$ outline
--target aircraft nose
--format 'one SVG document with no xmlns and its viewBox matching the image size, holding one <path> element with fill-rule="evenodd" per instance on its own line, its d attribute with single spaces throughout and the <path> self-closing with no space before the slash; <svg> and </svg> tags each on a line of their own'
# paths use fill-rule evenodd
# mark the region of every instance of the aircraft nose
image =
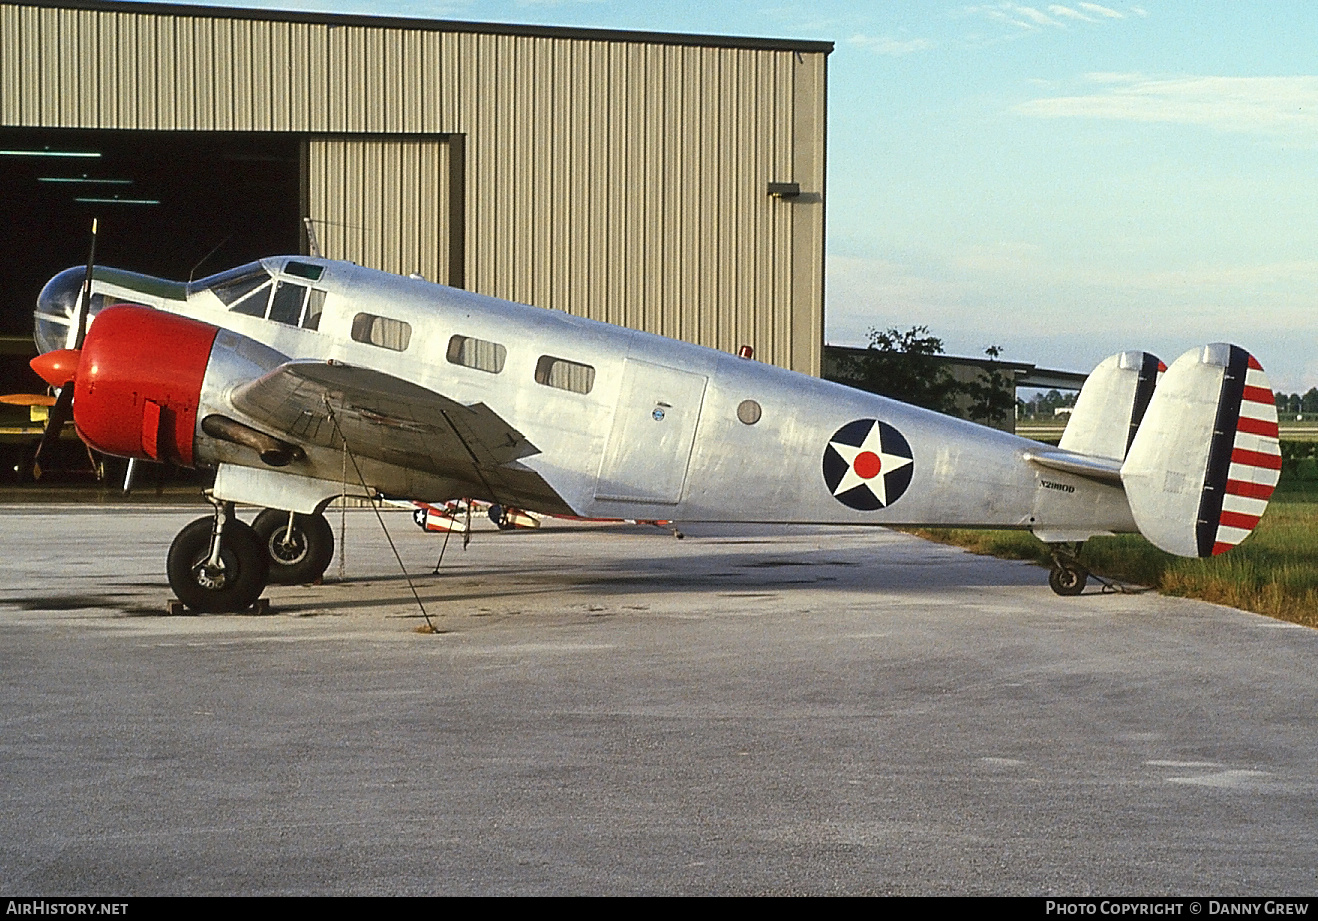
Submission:
<svg viewBox="0 0 1318 921">
<path fill-rule="evenodd" d="M 81 355 L 80 349 L 61 349 L 44 353 L 31 360 L 30 365 L 39 376 L 54 388 L 62 388 L 74 380 Z"/>
<path fill-rule="evenodd" d="M 74 267 L 65 270 L 52 278 L 42 290 L 38 298 L 35 314 L 35 340 L 40 351 L 47 352 L 64 348 L 71 343 L 70 329 L 75 317 L 76 307 L 86 269 Z"/>
</svg>

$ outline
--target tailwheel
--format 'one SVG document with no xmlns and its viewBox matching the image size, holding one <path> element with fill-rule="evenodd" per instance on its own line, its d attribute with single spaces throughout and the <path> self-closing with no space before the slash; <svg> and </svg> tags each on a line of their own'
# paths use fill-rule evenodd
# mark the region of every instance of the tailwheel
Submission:
<svg viewBox="0 0 1318 921">
<path fill-rule="evenodd" d="M 1049 585 L 1056 594 L 1067 597 L 1080 595 L 1086 586 L 1090 574 L 1079 562 L 1077 557 L 1080 545 L 1076 545 L 1073 551 L 1063 547 L 1054 547 L 1052 554 L 1053 564 L 1049 576 Z"/>
<path fill-rule="evenodd" d="M 252 528 L 232 516 L 231 510 L 227 510 L 221 525 L 219 513 L 215 518 L 200 518 L 182 529 L 172 543 L 168 555 L 167 570 L 170 586 L 181 601 L 192 610 L 205 613 L 238 613 L 250 608 L 259 598 L 266 586 L 269 567 L 262 543 Z"/>
<path fill-rule="evenodd" d="M 332 527 L 321 514 L 306 515 L 267 509 L 259 514 L 252 525 L 269 563 L 269 583 L 282 585 L 311 583 L 321 578 L 332 560 L 334 552 L 334 539 Z"/>
</svg>

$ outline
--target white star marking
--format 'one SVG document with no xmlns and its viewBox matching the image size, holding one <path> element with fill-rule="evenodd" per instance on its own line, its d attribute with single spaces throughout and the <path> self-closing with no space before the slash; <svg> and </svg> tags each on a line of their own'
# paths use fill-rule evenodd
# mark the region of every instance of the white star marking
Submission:
<svg viewBox="0 0 1318 921">
<path fill-rule="evenodd" d="M 838 496 L 860 485 L 865 485 L 885 508 L 888 504 L 885 482 L 887 475 L 913 462 L 912 458 L 885 453 L 881 442 L 880 425 L 875 421 L 860 447 L 834 441 L 829 444 L 848 463 L 848 468 L 832 494 Z M 880 463 L 879 473 L 868 479 L 862 477 L 855 471 L 855 459 L 866 451 L 877 455 Z"/>
</svg>

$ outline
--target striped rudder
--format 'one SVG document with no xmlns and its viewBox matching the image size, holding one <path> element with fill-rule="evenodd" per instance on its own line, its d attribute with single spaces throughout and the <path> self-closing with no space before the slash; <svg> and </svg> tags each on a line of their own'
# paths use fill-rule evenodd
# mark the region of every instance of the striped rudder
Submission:
<svg viewBox="0 0 1318 921">
<path fill-rule="evenodd" d="M 1232 346 L 1222 390 L 1196 532 L 1199 556 L 1217 555 L 1239 544 L 1256 526 L 1278 481 L 1281 465 L 1276 407 L 1269 382 L 1257 360 L 1239 347 Z"/>
<path fill-rule="evenodd" d="M 1240 347 L 1217 343 L 1188 352 L 1175 361 L 1160 380 L 1120 472 L 1137 526 L 1148 539 L 1162 549 L 1184 556 L 1208 556 L 1225 551 L 1241 542 L 1257 524 L 1276 485 L 1281 465 L 1276 411 L 1268 381 L 1257 361 Z"/>
</svg>

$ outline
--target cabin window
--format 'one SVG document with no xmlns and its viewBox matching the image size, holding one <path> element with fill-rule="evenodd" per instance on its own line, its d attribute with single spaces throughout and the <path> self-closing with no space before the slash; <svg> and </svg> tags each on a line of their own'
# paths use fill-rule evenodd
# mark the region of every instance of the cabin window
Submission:
<svg viewBox="0 0 1318 921">
<path fill-rule="evenodd" d="M 595 376 L 595 369 L 590 366 L 550 356 L 542 356 L 538 361 L 535 372 L 536 383 L 581 394 L 588 394 L 593 387 Z"/>
<path fill-rule="evenodd" d="M 308 300 L 307 307 L 301 325 L 308 330 L 317 330 L 323 313 L 326 292 L 318 289 L 312 289 Z"/>
<path fill-rule="evenodd" d="M 230 311 L 254 317 L 264 317 L 266 313 L 270 292 L 273 286 L 269 281 L 269 277 L 265 275 L 265 283 L 230 307 Z"/>
<path fill-rule="evenodd" d="M 269 315 L 270 320 L 293 326 L 297 326 L 302 313 L 303 303 L 308 290 L 305 286 L 287 281 L 279 281 L 274 294 Z"/>
<path fill-rule="evenodd" d="M 403 321 L 359 312 L 354 318 L 351 329 L 351 338 L 355 341 L 373 345 L 396 351 L 405 351 L 410 341 L 411 325 Z"/>
<path fill-rule="evenodd" d="M 506 359 L 506 348 L 500 344 L 470 337 L 455 335 L 449 341 L 446 357 L 449 362 L 458 365 L 497 374 L 503 370 Z"/>
</svg>

